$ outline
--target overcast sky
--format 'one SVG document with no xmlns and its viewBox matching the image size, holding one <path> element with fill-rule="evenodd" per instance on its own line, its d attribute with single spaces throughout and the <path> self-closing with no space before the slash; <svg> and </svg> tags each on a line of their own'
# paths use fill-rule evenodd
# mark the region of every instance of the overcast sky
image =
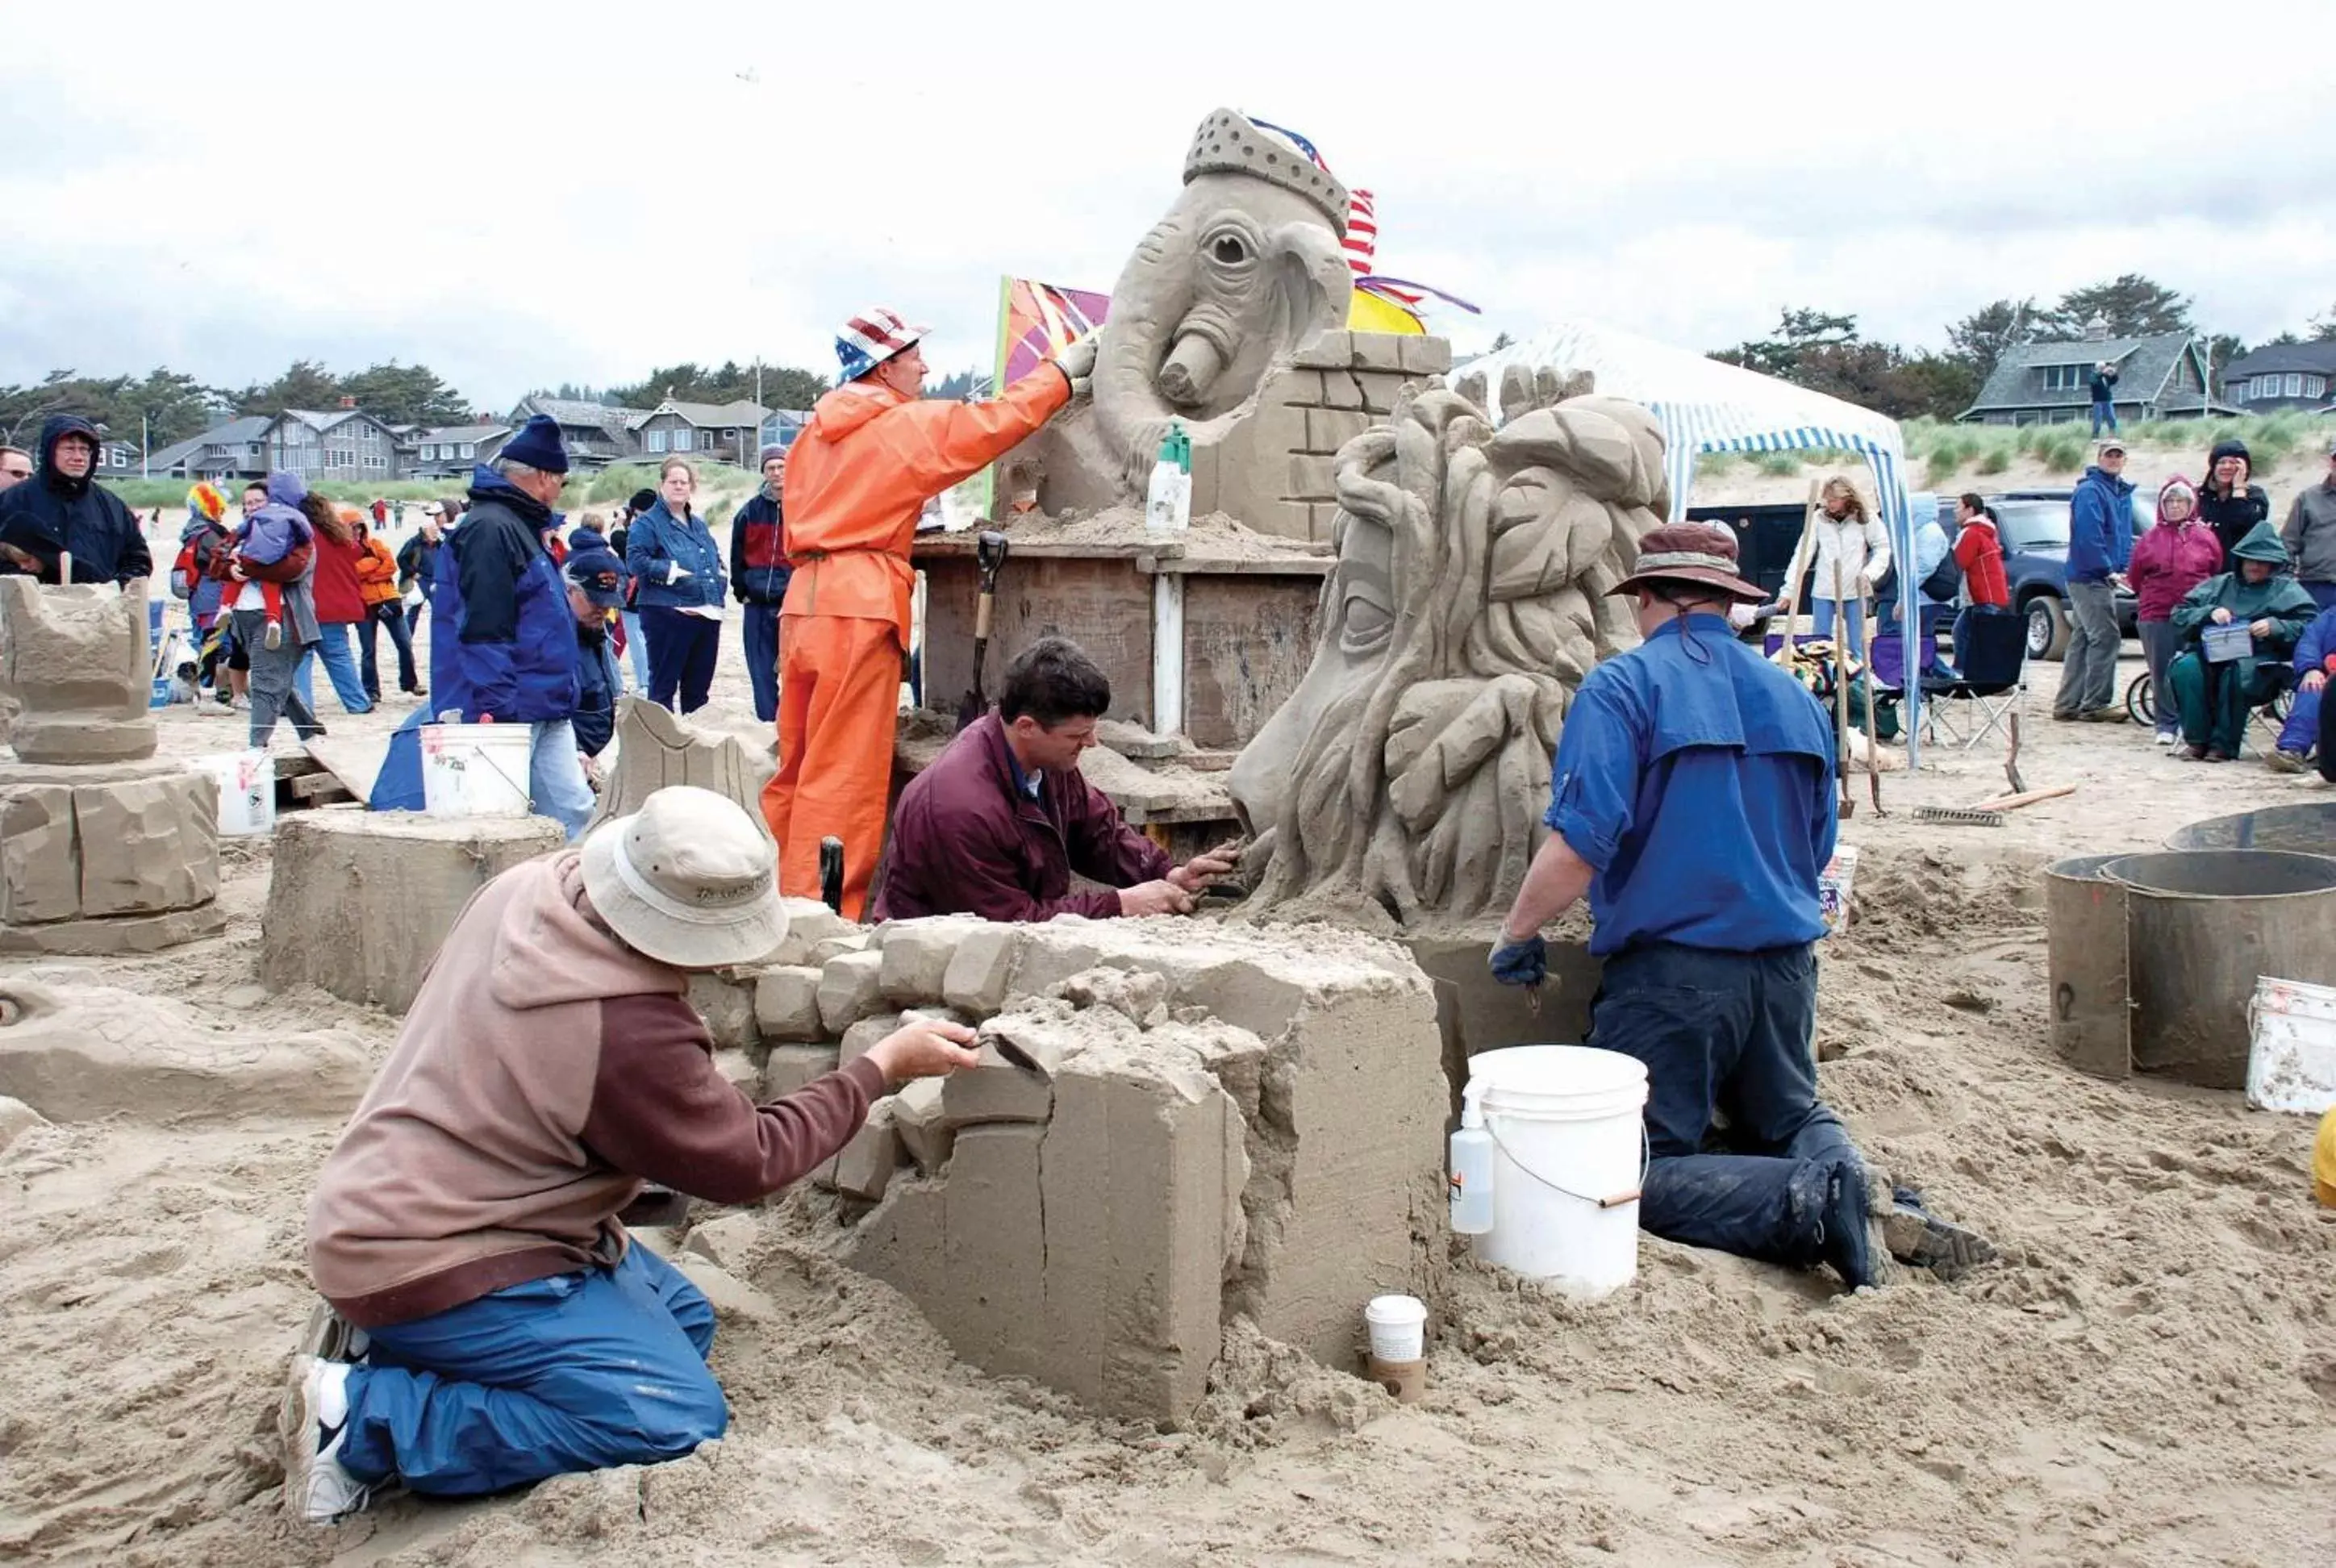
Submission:
<svg viewBox="0 0 2336 1568">
<path fill-rule="evenodd" d="M 832 371 L 834 323 L 877 302 L 934 323 L 937 369 L 990 364 L 1001 272 L 1108 290 L 1133 245 L 1173 200 L 1192 128 L 1220 104 L 1304 130 L 1342 179 L 1378 193 L 1384 271 L 1435 283 L 1485 308 L 1438 321 L 1464 348 L 1577 316 L 1702 350 L 1766 333 L 1786 304 L 1857 314 L 1868 336 L 1942 346 L 1945 324 L 1990 301 L 2143 271 L 2194 297 L 2201 324 L 2257 340 L 2336 305 L 2336 127 L 2326 3 L 1780 4 L 1198 5 L 884 4 L 204 5 L 144 0 L 92 11 L 55 5 L 0 9 L 0 382 L 171 366 L 227 385 L 273 376 L 297 355 L 350 370 L 385 358 L 425 362 L 487 408 L 543 384 L 627 382 L 662 364 L 755 356 Z"/>
</svg>

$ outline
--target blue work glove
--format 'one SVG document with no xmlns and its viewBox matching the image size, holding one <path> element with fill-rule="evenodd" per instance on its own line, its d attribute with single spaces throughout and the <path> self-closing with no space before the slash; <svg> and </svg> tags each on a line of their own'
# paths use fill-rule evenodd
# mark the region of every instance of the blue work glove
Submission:
<svg viewBox="0 0 2336 1568">
<path fill-rule="evenodd" d="M 1490 956 L 1490 969 L 1494 979 L 1501 984 L 1536 988 L 1545 980 L 1547 970 L 1546 945 L 1539 933 L 1523 940 L 1504 942 L 1494 947 Z"/>
</svg>

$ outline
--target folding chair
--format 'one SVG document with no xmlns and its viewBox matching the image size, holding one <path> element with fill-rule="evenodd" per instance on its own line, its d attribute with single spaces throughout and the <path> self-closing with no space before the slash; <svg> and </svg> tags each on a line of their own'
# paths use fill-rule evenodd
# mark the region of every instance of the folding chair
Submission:
<svg viewBox="0 0 2336 1568">
<path fill-rule="evenodd" d="M 1957 621 L 1964 651 L 1964 665 L 1956 679 L 1928 677 L 1922 682 L 1926 737 L 1935 742 L 1942 731 L 1960 750 L 1970 751 L 1990 734 L 2004 732 L 2009 718 L 2024 708 L 2025 679 L 2026 618 L 2014 614 L 1981 614 L 1965 608 Z"/>
</svg>

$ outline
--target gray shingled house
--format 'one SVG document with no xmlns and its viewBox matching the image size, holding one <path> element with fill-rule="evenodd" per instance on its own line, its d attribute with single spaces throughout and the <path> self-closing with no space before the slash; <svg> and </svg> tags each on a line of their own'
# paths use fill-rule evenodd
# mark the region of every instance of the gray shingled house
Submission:
<svg viewBox="0 0 2336 1568">
<path fill-rule="evenodd" d="M 2267 414 L 2290 409 L 2336 414 L 2336 339 L 2264 346 L 2233 361 L 2221 380 L 2224 398 L 2249 414 Z"/>
<path fill-rule="evenodd" d="M 2010 425 L 2086 421 L 2091 402 L 2087 385 L 2097 361 L 2109 361 L 2119 369 L 2113 400 L 2120 423 L 2236 413 L 2229 404 L 2208 397 L 2209 373 L 2204 340 L 2187 333 L 2123 338 L 2111 338 L 2098 317 L 2079 340 L 2015 345 L 2005 349 L 1973 404 L 1958 416 L 1959 422 Z"/>
<path fill-rule="evenodd" d="M 272 422 L 266 415 L 241 416 L 151 453 L 147 465 L 151 476 L 229 482 L 264 477 L 267 472 L 265 434 Z"/>
<path fill-rule="evenodd" d="M 643 421 L 636 433 L 643 457 L 653 463 L 669 454 L 679 454 L 753 468 L 764 421 L 771 412 L 747 399 L 721 405 L 682 402 L 667 397 Z"/>
<path fill-rule="evenodd" d="M 511 409 L 508 422 L 514 430 L 536 414 L 548 415 L 560 425 L 564 446 L 573 468 L 589 472 L 638 457 L 640 448 L 634 432 L 649 416 L 643 411 L 585 401 L 535 394 L 522 399 Z"/>
<path fill-rule="evenodd" d="M 333 411 L 287 410 L 268 424 L 263 437 L 268 470 L 297 472 L 305 482 L 380 482 L 399 479 L 398 443 L 387 424 L 346 404 Z"/>
</svg>

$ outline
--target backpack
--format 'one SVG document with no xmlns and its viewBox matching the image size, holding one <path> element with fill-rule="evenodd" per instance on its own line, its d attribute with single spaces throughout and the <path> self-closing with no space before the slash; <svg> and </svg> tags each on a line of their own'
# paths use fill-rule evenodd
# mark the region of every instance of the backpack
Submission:
<svg viewBox="0 0 2336 1568">
<path fill-rule="evenodd" d="M 193 588 L 200 575 L 197 566 L 195 544 L 190 541 L 184 544 L 174 562 L 170 576 L 170 587 L 173 597 L 182 600 L 190 599 Z"/>
<path fill-rule="evenodd" d="M 1919 585 L 1921 593 L 1934 602 L 1951 603 L 1959 596 L 1961 588 L 1962 574 L 1959 564 L 1951 550 Z"/>
</svg>

